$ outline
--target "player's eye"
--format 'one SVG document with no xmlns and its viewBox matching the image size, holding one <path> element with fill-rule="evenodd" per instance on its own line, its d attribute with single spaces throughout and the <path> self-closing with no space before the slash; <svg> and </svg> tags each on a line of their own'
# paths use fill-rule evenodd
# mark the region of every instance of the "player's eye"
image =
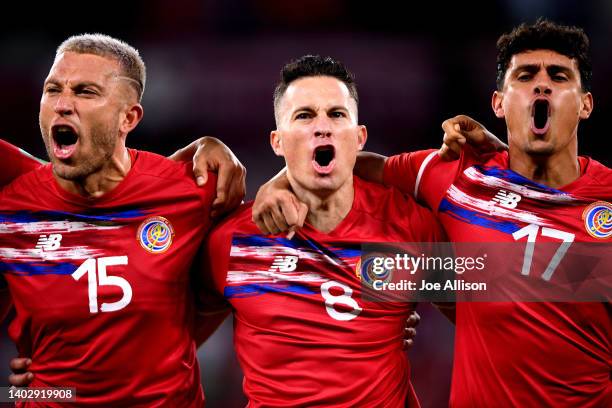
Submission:
<svg viewBox="0 0 612 408">
<path fill-rule="evenodd" d="M 552 79 L 555 81 L 559 82 L 563 82 L 568 80 L 567 76 L 564 74 L 558 73 L 560 74 L 556 74 L 552 75 Z"/>
<path fill-rule="evenodd" d="M 301 112 L 297 114 L 296 114 L 295 118 L 296 120 L 300 120 L 307 119 L 311 117 L 310 113 L 306 112 Z"/>
<path fill-rule="evenodd" d="M 329 116 L 333 118 L 342 118 L 346 117 L 346 114 L 344 112 L 340 111 L 332 111 Z"/>
<path fill-rule="evenodd" d="M 97 95 L 97 93 L 94 89 L 88 88 L 80 88 L 76 90 L 76 94 L 78 95 L 82 95 L 89 96 Z"/>
<path fill-rule="evenodd" d="M 47 86 L 46 88 L 45 86 L 44 92 L 48 94 L 55 94 L 61 92 L 60 88 L 59 88 L 55 86 Z"/>
<path fill-rule="evenodd" d="M 522 82 L 529 81 L 532 77 L 532 75 L 528 73 L 524 72 L 526 73 L 521 73 L 517 76 L 517 80 Z"/>
</svg>

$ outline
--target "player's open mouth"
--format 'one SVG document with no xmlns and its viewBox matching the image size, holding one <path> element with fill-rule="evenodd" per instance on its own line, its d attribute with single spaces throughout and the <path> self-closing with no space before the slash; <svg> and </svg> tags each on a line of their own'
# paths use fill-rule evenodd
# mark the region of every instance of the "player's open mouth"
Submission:
<svg viewBox="0 0 612 408">
<path fill-rule="evenodd" d="M 531 129 L 535 135 L 541 135 L 545 134 L 548 130 L 550 125 L 550 105 L 547 99 L 538 99 L 534 101 L 532 106 L 531 119 Z"/>
<path fill-rule="evenodd" d="M 77 132 L 72 126 L 66 125 L 56 125 L 52 127 L 51 131 L 53 142 L 53 152 L 56 157 L 60 159 L 67 159 L 74 153 L 79 139 Z"/>
<path fill-rule="evenodd" d="M 335 166 L 335 149 L 333 145 L 323 145 L 315 148 L 313 155 L 313 160 L 312 162 L 316 172 L 322 174 L 328 174 L 332 171 Z"/>
</svg>

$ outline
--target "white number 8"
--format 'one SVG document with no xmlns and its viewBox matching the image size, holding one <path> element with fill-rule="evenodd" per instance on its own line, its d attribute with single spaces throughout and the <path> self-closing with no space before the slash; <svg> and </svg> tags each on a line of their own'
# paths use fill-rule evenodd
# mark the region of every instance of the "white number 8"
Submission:
<svg viewBox="0 0 612 408">
<path fill-rule="evenodd" d="M 335 281 L 329 281 L 321 284 L 321 294 L 324 299 L 327 313 L 334 319 L 342 321 L 348 321 L 357 317 L 363 309 L 358 304 L 355 299 L 352 298 L 353 291 L 350 287 Z M 345 312 L 339 312 L 333 307 L 336 303 L 345 305 L 351 307 L 352 310 Z M 337 296 L 331 294 L 329 290 L 332 287 L 337 287 L 343 290 L 344 294 Z"/>
</svg>

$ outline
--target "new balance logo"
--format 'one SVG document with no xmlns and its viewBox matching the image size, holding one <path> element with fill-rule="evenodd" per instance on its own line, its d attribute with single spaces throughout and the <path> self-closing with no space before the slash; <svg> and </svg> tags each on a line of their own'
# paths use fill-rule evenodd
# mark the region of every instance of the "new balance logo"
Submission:
<svg viewBox="0 0 612 408">
<path fill-rule="evenodd" d="M 493 201 L 506 208 L 513 209 L 517 207 L 518 203 L 522 198 L 522 196 L 518 194 L 512 192 L 508 192 L 504 190 L 500 190 L 495 196 L 492 200 Z"/>
<path fill-rule="evenodd" d="M 41 235 L 38 240 L 36 247 L 36 249 L 40 249 L 42 251 L 54 251 L 59 249 L 61 242 L 62 238 L 62 234 L 51 234 L 47 235 Z"/>
<path fill-rule="evenodd" d="M 298 260 L 298 256 L 275 256 L 273 263 L 269 270 L 271 272 L 277 271 L 280 272 L 292 272 L 296 270 Z"/>
</svg>

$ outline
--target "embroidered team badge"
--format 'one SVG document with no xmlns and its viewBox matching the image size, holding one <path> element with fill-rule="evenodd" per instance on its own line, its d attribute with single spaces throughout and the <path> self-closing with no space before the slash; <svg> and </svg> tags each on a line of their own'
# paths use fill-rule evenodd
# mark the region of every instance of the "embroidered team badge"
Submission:
<svg viewBox="0 0 612 408">
<path fill-rule="evenodd" d="M 612 234 L 612 204 L 604 201 L 599 201 L 588 206 L 584 211 L 582 216 L 587 232 L 592 236 L 596 238 L 603 239 L 609 238 Z"/>
<path fill-rule="evenodd" d="M 374 281 L 379 280 L 385 282 L 390 281 L 392 274 L 392 270 L 380 267 L 376 268 L 374 264 L 376 258 L 381 258 L 385 255 L 381 253 L 372 253 L 359 259 L 356 265 L 355 270 L 356 275 L 362 283 L 370 287 L 373 286 Z"/>
<path fill-rule="evenodd" d="M 137 238 L 143 248 L 151 253 L 157 254 L 165 252 L 171 246 L 174 234 L 174 231 L 172 226 L 168 220 L 162 217 L 157 216 L 148 218 L 142 222 L 138 230 Z"/>
</svg>

